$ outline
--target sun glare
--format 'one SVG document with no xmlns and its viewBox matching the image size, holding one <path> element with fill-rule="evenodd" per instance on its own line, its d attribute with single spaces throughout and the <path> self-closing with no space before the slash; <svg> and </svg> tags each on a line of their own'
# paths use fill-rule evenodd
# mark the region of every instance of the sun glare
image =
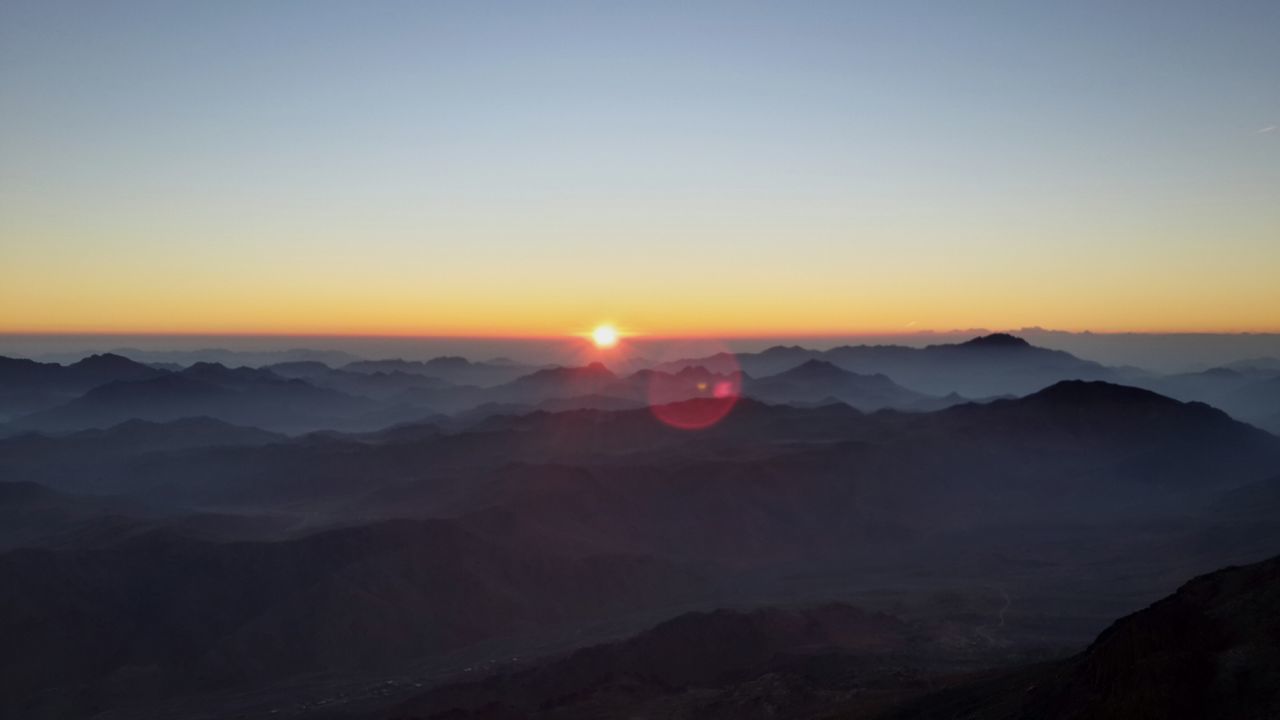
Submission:
<svg viewBox="0 0 1280 720">
<path fill-rule="evenodd" d="M 591 335 L 594 343 L 597 347 L 602 349 L 614 347 L 618 341 L 618 332 L 612 325 L 600 325 L 593 330 Z"/>
</svg>

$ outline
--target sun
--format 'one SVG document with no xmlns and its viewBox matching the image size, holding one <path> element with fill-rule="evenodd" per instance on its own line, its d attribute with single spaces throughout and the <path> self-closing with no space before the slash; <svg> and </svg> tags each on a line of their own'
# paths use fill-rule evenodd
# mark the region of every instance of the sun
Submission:
<svg viewBox="0 0 1280 720">
<path fill-rule="evenodd" d="M 611 325 L 605 324 L 596 327 L 591 334 L 592 339 L 597 348 L 605 349 L 613 347 L 617 344 L 619 337 L 617 329 Z"/>
</svg>

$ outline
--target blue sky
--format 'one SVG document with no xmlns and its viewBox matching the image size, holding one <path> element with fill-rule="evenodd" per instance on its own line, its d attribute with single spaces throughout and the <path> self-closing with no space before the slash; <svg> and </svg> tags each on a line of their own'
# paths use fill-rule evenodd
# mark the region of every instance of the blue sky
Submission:
<svg viewBox="0 0 1280 720">
<path fill-rule="evenodd" d="M 9 290 L 0 290 L 0 329 L 421 332 L 555 332 L 606 317 L 644 331 L 859 330 L 1039 325 L 1084 329 L 1279 329 L 1280 209 L 1280 3 L 669 3 L 5 2 L 0 12 L 0 244 Z"/>
</svg>

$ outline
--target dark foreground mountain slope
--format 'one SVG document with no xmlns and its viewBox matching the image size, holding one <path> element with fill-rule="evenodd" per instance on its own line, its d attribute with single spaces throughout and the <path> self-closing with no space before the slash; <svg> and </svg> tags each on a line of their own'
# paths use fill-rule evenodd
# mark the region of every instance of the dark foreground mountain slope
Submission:
<svg viewBox="0 0 1280 720">
<path fill-rule="evenodd" d="M 1280 717 L 1280 557 L 1252 565 L 1225 569 L 1191 580 L 1171 596 L 1114 623 L 1084 651 L 1065 660 L 973 673 L 973 668 L 1001 660 L 996 648 L 971 646 L 939 624 L 912 623 L 838 604 L 803 610 L 768 608 L 750 612 L 722 611 L 686 614 L 626 640 L 587 648 L 522 671 L 498 673 L 478 681 L 444 685 L 391 709 L 369 714 L 376 718 L 527 718 L 573 720 L 645 717 L 718 719 L 781 718 L 908 720 L 1255 720 Z"/>
<path fill-rule="evenodd" d="M 895 720 L 940 720 L 960 717 L 975 720 L 1200 720 L 1256 720 L 1280 717 L 1280 557 L 1251 565 L 1229 568 L 1193 579 L 1169 597 L 1112 625 L 1084 652 L 1064 662 L 1012 674 L 1002 675 L 926 698 L 889 716 Z"/>
<path fill-rule="evenodd" d="M 366 672 L 490 638 L 567 622 L 579 623 L 668 598 L 674 587 L 689 587 L 691 578 L 665 564 L 643 558 L 612 556 L 570 559 L 488 542 L 446 521 L 401 521 L 321 533 L 292 541 L 223 543 L 198 540 L 167 531 L 150 532 L 99 550 L 16 550 L 0 555 L 0 674 L 5 679 L 0 707 L 4 716 L 81 716 L 103 703 L 120 704 L 230 686 L 252 686 L 307 672 Z"/>
<path fill-rule="evenodd" d="M 750 611 L 721 610 L 684 614 L 623 641 L 589 647 L 523 671 L 499 673 L 480 681 L 446 685 L 373 716 L 383 718 L 472 718 L 523 717 L 564 720 L 593 717 L 722 718 L 736 720 L 772 717 L 798 717 L 819 710 L 848 705 L 857 695 L 897 691 L 903 666 L 927 656 L 933 668 L 960 667 L 973 661 L 963 650 L 949 649 L 943 633 L 925 625 L 907 623 L 889 615 L 864 611 L 846 604 L 831 604 L 809 608 L 763 608 Z"/>
</svg>

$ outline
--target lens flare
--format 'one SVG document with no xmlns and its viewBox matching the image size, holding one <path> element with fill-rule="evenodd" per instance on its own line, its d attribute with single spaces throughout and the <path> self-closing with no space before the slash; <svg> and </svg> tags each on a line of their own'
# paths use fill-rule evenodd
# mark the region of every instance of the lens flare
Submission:
<svg viewBox="0 0 1280 720">
<path fill-rule="evenodd" d="M 647 394 L 648 403 L 653 416 L 662 423 L 681 430 L 701 430 L 712 427 L 729 415 L 741 394 L 742 373 L 734 355 L 717 343 L 710 349 L 705 342 L 695 347 L 676 348 L 664 353 L 672 358 L 649 375 Z M 684 361 L 692 358 L 707 358 L 704 362 L 695 365 Z"/>
</svg>

